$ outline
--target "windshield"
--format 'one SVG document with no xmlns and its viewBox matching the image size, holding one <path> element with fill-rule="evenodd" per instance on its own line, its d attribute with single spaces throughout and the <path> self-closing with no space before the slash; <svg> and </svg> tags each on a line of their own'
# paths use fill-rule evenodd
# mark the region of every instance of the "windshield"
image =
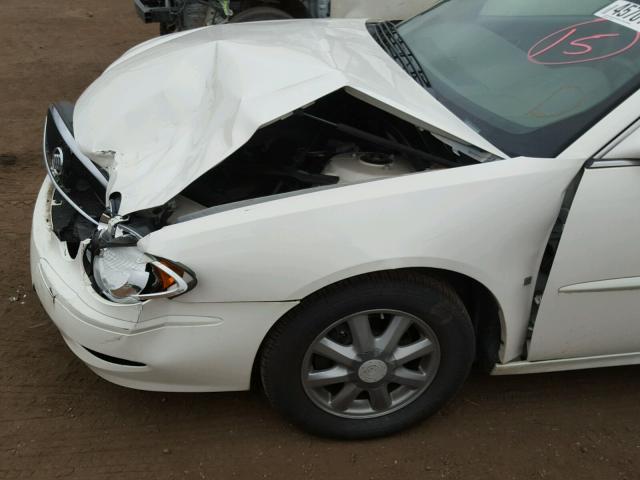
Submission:
<svg viewBox="0 0 640 480">
<path fill-rule="evenodd" d="M 626 1 L 575 0 L 450 0 L 398 26 L 397 30 L 409 46 L 428 77 L 431 85 L 430 92 L 470 126 L 509 155 L 554 157 L 637 88 L 640 70 L 640 5 Z"/>
</svg>

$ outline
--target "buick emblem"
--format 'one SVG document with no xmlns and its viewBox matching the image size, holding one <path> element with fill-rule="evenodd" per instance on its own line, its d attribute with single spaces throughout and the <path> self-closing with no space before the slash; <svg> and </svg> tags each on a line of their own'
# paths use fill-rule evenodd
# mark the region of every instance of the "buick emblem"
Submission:
<svg viewBox="0 0 640 480">
<path fill-rule="evenodd" d="M 59 176 L 62 174 L 64 163 L 64 152 L 60 147 L 56 147 L 53 152 L 51 164 L 51 171 L 54 176 Z"/>
<path fill-rule="evenodd" d="M 363 363 L 358 370 L 358 376 L 360 380 L 366 383 L 376 383 L 380 381 L 387 375 L 388 369 L 386 363 L 380 360 L 376 359 L 372 359 Z"/>
</svg>

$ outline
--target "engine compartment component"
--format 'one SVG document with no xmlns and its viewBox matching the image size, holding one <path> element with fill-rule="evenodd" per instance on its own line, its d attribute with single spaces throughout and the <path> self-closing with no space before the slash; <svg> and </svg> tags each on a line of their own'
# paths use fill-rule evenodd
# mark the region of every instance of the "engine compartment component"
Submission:
<svg viewBox="0 0 640 480">
<path fill-rule="evenodd" d="M 478 161 L 456 150 L 433 135 L 408 122 L 354 97 L 344 90 L 338 90 L 302 110 L 258 130 L 251 140 L 221 163 L 200 177 L 182 192 L 182 196 L 206 208 L 317 187 L 370 180 L 425 171 L 435 168 L 465 166 Z"/>
<path fill-rule="evenodd" d="M 409 161 L 404 158 L 392 154 L 388 154 L 372 152 L 356 152 L 340 154 L 333 157 L 323 171 L 324 175 L 334 176 L 339 178 L 339 183 L 352 183 L 408 174 L 415 171 Z"/>
</svg>

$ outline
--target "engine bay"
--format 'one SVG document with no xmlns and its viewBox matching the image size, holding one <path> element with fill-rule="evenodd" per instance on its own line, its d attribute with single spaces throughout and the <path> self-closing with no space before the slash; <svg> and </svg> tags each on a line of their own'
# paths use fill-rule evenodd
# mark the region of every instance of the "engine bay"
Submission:
<svg viewBox="0 0 640 480">
<path fill-rule="evenodd" d="M 66 145 L 57 128 L 48 128 L 45 148 L 50 170 L 58 187 L 52 203 L 52 228 L 60 240 L 66 242 L 70 255 L 75 256 L 80 242 L 92 236 L 100 222 L 115 217 L 139 238 L 166 225 L 188 220 L 190 216 L 214 207 L 322 187 L 328 188 L 445 168 L 453 168 L 483 161 L 485 153 L 423 129 L 354 97 L 343 89 L 329 95 L 258 130 L 249 141 L 219 164 L 194 181 L 175 198 L 161 206 L 136 212 L 124 218 L 118 217 L 119 194 L 112 194 L 106 208 L 102 202 L 105 190 Z M 51 169 L 55 148 L 62 148 L 70 159 L 58 173 Z M 65 106 L 66 123 L 72 133 L 72 110 Z M 101 170 L 100 175 L 108 176 L 107 171 Z"/>
<path fill-rule="evenodd" d="M 462 153 L 454 153 L 452 148 L 428 132 L 362 101 L 343 91 L 338 91 L 304 109 L 259 130 L 250 141 L 220 164 L 199 178 L 183 191 L 182 196 L 206 208 L 256 198 L 286 193 L 309 188 L 366 181 L 407 174 L 438 168 L 467 165 L 478 161 Z"/>
</svg>

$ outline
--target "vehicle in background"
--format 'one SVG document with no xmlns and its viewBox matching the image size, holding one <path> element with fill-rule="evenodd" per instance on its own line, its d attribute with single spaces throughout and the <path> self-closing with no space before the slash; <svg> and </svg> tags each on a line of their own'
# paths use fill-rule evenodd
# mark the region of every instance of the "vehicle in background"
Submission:
<svg viewBox="0 0 640 480">
<path fill-rule="evenodd" d="M 393 1 L 385 0 L 332 0 L 330 4 L 330 16 L 336 18 L 374 18 L 380 20 L 404 20 L 414 16 L 426 10 L 436 4 L 440 0 L 397 0 Z"/>
<path fill-rule="evenodd" d="M 230 22 L 234 23 L 267 20 L 278 20 L 296 18 L 325 18 L 329 17 L 344 18 L 374 18 L 384 20 L 402 20 L 417 14 L 434 5 L 438 0 L 404 0 L 393 2 L 386 0 L 261 0 L 256 1 L 238 0 L 135 0 L 135 7 L 140 17 L 147 23 L 160 22 L 160 33 L 164 34 Z"/>
</svg>

